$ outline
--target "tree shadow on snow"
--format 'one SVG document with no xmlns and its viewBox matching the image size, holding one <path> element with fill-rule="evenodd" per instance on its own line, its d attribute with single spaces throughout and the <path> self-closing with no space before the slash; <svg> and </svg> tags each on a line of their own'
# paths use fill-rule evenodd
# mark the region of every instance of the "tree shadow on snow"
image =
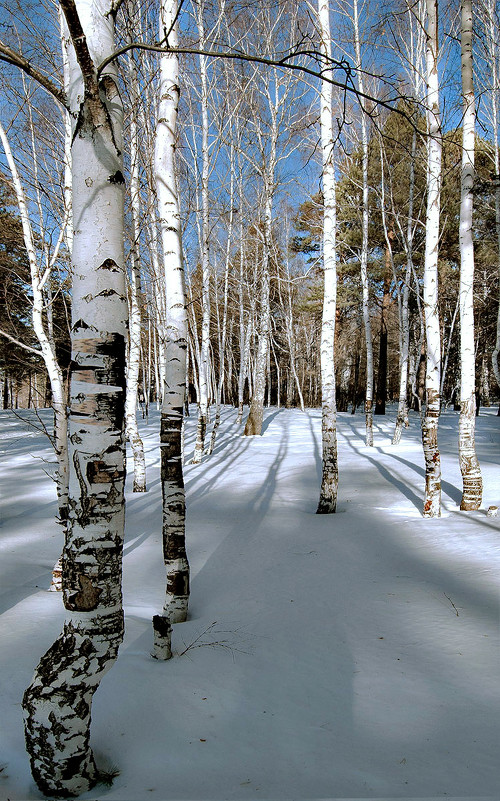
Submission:
<svg viewBox="0 0 500 801">
<path fill-rule="evenodd" d="M 282 408 L 279 408 L 269 414 L 267 414 L 263 422 L 262 429 L 262 435 L 266 432 L 270 425 L 273 420 L 280 414 L 284 411 Z"/>
<path fill-rule="evenodd" d="M 393 453 L 388 452 L 377 446 L 373 446 L 373 452 L 379 453 L 382 457 L 386 457 L 399 462 L 412 470 L 422 478 L 422 494 L 418 495 L 400 478 L 395 475 L 377 459 L 372 457 L 365 451 L 362 452 L 344 432 L 344 436 L 347 443 L 361 459 L 365 458 L 377 467 L 382 476 L 392 483 L 419 511 L 422 511 L 424 493 L 425 477 L 425 468 L 415 463 L 405 459 Z M 442 490 L 455 502 L 459 505 L 461 501 L 462 493 L 460 489 L 442 478 L 441 483 Z M 351 421 L 345 420 L 357 438 L 361 436 L 359 430 Z M 360 447 L 366 448 L 364 444 Z"/>
</svg>

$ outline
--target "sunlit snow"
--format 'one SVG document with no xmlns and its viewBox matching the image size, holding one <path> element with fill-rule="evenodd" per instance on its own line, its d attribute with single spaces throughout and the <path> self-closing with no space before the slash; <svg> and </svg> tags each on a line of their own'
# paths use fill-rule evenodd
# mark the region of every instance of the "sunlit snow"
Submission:
<svg viewBox="0 0 500 801">
<path fill-rule="evenodd" d="M 477 422 L 477 447 L 484 478 L 483 506 L 479 512 L 460 512 L 461 482 L 457 451 L 458 413 L 445 411 L 440 420 L 443 483 L 443 516 L 435 521 L 421 518 L 424 476 L 418 417 L 414 414 L 399 446 L 390 445 L 395 411 L 374 419 L 374 448 L 364 446 L 364 415 L 339 414 L 340 499 L 336 515 L 315 516 L 321 468 L 321 411 L 266 409 L 263 437 L 243 438 L 233 409 L 225 408 L 215 452 L 200 465 L 185 465 L 188 506 L 187 541 L 192 573 L 190 619 L 174 627 L 172 661 L 151 660 L 152 615 L 162 610 L 165 581 L 161 544 L 161 506 L 157 411 L 141 424 L 148 466 L 148 494 L 133 495 L 129 473 L 124 571 L 125 640 L 114 668 L 105 676 L 93 704 L 92 744 L 100 766 L 120 770 L 111 787 L 99 787 L 82 797 L 94 801 L 222 801 L 226 799 L 370 799 L 500 798 L 500 674 L 499 651 L 500 517 L 487 517 L 487 507 L 500 504 L 500 419 L 493 408 L 482 410 Z M 0 800 L 21 801 L 42 798 L 31 779 L 23 738 L 21 699 L 37 661 L 59 633 L 64 617 L 60 595 L 47 592 L 63 536 L 54 522 L 56 508 L 52 458 L 47 439 L 26 425 L 32 414 L 0 412 L 0 473 L 2 526 L 0 530 Z M 194 415 L 186 423 L 186 462 L 192 457 L 196 422 Z"/>
</svg>

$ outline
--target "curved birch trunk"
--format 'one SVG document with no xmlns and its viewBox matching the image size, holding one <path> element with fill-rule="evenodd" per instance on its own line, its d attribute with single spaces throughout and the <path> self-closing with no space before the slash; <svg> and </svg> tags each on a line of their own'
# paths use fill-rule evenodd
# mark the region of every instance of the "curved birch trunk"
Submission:
<svg viewBox="0 0 500 801">
<path fill-rule="evenodd" d="M 475 103 L 473 85 L 472 46 L 472 0 L 461 0 L 461 52 L 463 108 L 463 131 L 460 221 L 460 254 L 461 258 L 460 279 L 460 353 L 461 373 L 460 396 L 459 437 L 459 460 L 463 483 L 463 492 L 460 508 L 464 510 L 475 510 L 480 508 L 482 497 L 482 477 L 475 449 L 475 416 L 476 412 L 475 389 L 474 319 L 473 306 L 474 258 L 472 229 L 474 161 L 475 117 Z"/>
<path fill-rule="evenodd" d="M 160 445 L 161 449 L 161 475 L 163 506 L 163 551 L 166 568 L 166 597 L 162 615 L 172 623 L 185 621 L 187 615 L 189 592 L 189 567 L 185 546 L 185 495 L 182 462 L 182 442 L 183 414 L 186 386 L 187 320 L 179 209 L 175 170 L 176 125 L 179 96 L 178 57 L 173 54 L 162 54 L 160 61 L 160 91 L 154 158 L 165 280 L 165 379 L 161 417 Z M 160 11 L 160 39 L 169 30 L 169 44 L 175 48 L 177 41 L 177 0 L 162 0 Z M 169 658 L 168 628 L 158 622 L 158 615 L 153 622 L 155 637 L 155 657 Z"/>
<path fill-rule="evenodd" d="M 426 401 L 425 416 L 422 422 L 422 439 L 425 464 L 425 494 L 423 512 L 424 517 L 438 517 L 441 513 L 441 477 L 440 454 L 438 446 L 438 420 L 440 412 L 440 332 L 438 306 L 438 261 L 442 143 L 439 103 L 438 56 L 437 0 L 427 0 L 427 115 L 428 137 L 427 188 L 427 207 L 423 298 L 426 341 Z"/>
<path fill-rule="evenodd" d="M 373 446 L 373 390 L 374 384 L 373 351 L 369 301 L 369 288 L 367 268 L 368 254 L 369 197 L 368 176 L 368 135 L 365 108 L 360 100 L 361 110 L 362 157 L 362 244 L 360 264 L 362 291 L 362 303 L 366 353 L 366 392 L 365 397 L 366 445 Z M 353 0 L 354 39 L 358 88 L 360 92 L 364 93 L 364 86 L 361 57 L 359 29 L 358 7 L 357 0 Z"/>
<path fill-rule="evenodd" d="M 125 351 L 127 312 L 123 258 L 123 187 L 121 141 L 122 117 L 116 77 L 111 67 L 97 80 L 94 66 L 113 51 L 113 21 L 108 3 L 91 0 L 64 0 L 60 3 L 65 13 L 81 72 L 72 54 L 70 100 L 75 122 L 72 151 L 74 236 L 73 259 L 72 356 L 71 369 L 69 514 L 63 560 L 63 594 L 66 616 L 63 632 L 42 658 L 24 698 L 26 744 L 35 781 L 42 792 L 53 797 L 75 796 L 91 788 L 100 778 L 89 742 L 92 697 L 104 673 L 111 667 L 124 634 L 121 589 L 121 562 L 123 545 L 125 457 L 124 439 Z"/>
<path fill-rule="evenodd" d="M 322 478 L 317 514 L 334 513 L 336 509 L 338 486 L 338 475 L 334 349 L 335 337 L 337 278 L 336 259 L 336 196 L 334 150 L 332 117 L 333 111 L 332 85 L 322 80 L 320 99 L 320 121 L 322 154 L 323 204 L 323 251 L 324 289 L 321 336 L 321 385 L 322 407 Z M 321 39 L 320 44 L 322 54 L 327 64 L 331 56 L 330 15 L 329 0 L 318 0 L 318 18 Z"/>
</svg>

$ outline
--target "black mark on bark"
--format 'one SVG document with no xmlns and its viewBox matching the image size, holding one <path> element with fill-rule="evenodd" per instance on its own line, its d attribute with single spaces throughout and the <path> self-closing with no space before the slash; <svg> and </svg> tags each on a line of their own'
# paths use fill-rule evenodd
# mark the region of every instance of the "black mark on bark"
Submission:
<svg viewBox="0 0 500 801">
<path fill-rule="evenodd" d="M 97 608 L 99 600 L 102 590 L 94 586 L 89 578 L 83 574 L 79 574 L 78 579 L 80 587 L 80 591 L 67 599 L 66 608 L 72 611 L 91 611 Z"/>
</svg>

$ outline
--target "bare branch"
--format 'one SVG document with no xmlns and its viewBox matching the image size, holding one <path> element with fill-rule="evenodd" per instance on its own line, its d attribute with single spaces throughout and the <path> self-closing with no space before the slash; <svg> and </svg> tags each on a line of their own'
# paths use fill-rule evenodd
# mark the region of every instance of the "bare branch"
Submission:
<svg viewBox="0 0 500 801">
<path fill-rule="evenodd" d="M 385 100 L 371 95 L 359 90 L 353 82 L 353 75 L 356 71 L 345 61 L 339 62 L 331 60 L 327 63 L 317 52 L 309 50 L 296 50 L 277 59 L 262 57 L 235 51 L 224 51 L 205 49 L 193 47 L 171 47 L 157 43 L 151 44 L 137 42 L 125 45 L 117 50 L 100 64 L 97 71 L 98 77 L 109 64 L 120 56 L 134 49 L 138 49 L 151 52 L 179 54 L 202 55 L 211 58 L 246 61 L 298 72 L 302 74 L 312 76 L 340 88 L 346 92 L 353 94 L 360 99 L 373 103 L 375 107 L 382 107 L 399 114 L 409 121 L 411 125 L 418 130 L 413 120 L 409 118 L 405 111 L 395 106 L 396 101 L 403 99 L 403 95 L 396 93 L 394 97 Z M 324 65 L 317 69 L 313 69 L 289 59 L 305 56 Z M 345 77 L 344 81 L 337 80 L 327 74 L 332 68 L 343 70 Z"/>
<path fill-rule="evenodd" d="M 60 0 L 60 6 L 63 11 L 71 38 L 77 60 L 81 70 L 86 91 L 93 95 L 98 94 L 98 86 L 96 69 L 87 44 L 87 40 L 82 27 L 74 0 Z"/>
<path fill-rule="evenodd" d="M 23 343 L 17 339 L 1 329 L 0 330 L 0 335 L 4 337 L 18 346 L 31 353 L 35 354 L 39 356 L 43 356 L 42 351 L 31 347 Z"/>
<path fill-rule="evenodd" d="M 60 103 L 66 108 L 68 107 L 65 93 L 54 83 L 19 53 L 1 41 L 0 42 L 0 61 L 4 61 L 17 67 L 31 77 Z"/>
</svg>

